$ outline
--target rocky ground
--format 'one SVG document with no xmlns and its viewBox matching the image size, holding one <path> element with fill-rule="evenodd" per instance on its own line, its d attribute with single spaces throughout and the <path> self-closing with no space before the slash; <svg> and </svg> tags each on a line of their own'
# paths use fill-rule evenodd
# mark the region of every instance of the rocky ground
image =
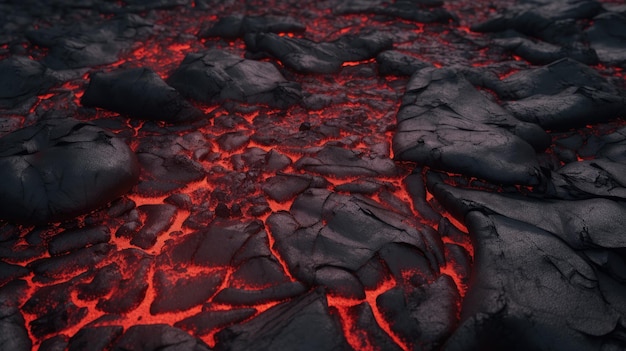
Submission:
<svg viewBox="0 0 626 351">
<path fill-rule="evenodd" d="M 297 1 L 131 0 L 119 1 L 61 0 L 0 1 L 0 317 L 0 350 L 417 350 L 622 350 L 626 348 L 626 154 L 626 6 L 620 1 L 571 0 L 475 1 L 405 0 Z"/>
</svg>

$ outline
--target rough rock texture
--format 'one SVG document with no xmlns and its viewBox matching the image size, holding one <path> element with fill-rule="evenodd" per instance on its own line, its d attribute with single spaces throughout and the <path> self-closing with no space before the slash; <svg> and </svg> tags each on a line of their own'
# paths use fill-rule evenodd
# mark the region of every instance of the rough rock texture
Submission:
<svg viewBox="0 0 626 351">
<path fill-rule="evenodd" d="M 471 175 L 501 183 L 512 183 L 537 184 L 541 175 L 533 147 L 540 150 L 548 145 L 548 137 L 542 129 L 534 125 L 517 120 L 502 108 L 479 93 L 468 81 L 451 69 L 433 69 L 425 68 L 412 76 L 403 99 L 403 103 L 397 115 L 398 130 L 393 139 L 394 157 L 399 160 L 413 161 L 439 169 Z"/>
<path fill-rule="evenodd" d="M 45 93 L 49 88 L 57 82 L 53 74 L 45 66 L 40 63 L 27 58 L 18 56 L 0 61 L 0 81 L 4 82 L 0 87 L 0 108 L 7 109 L 12 108 L 25 101 L 37 95 Z M 17 84 L 8 82 L 21 82 Z"/>
<path fill-rule="evenodd" d="M 271 33 L 258 33 L 245 36 L 246 47 L 249 51 L 274 57 L 287 67 L 301 73 L 332 73 L 340 70 L 344 62 L 361 61 L 375 57 L 379 52 L 391 48 L 392 40 L 390 36 L 384 33 L 375 33 L 344 36 L 332 42 L 315 42 L 305 39 L 284 37 Z"/>
<path fill-rule="evenodd" d="M 179 122 L 195 120 L 203 116 L 202 112 L 188 102 L 173 88 L 167 85 L 158 74 L 148 68 L 135 68 L 137 69 L 120 70 L 107 73 L 96 73 L 91 76 L 90 83 L 81 99 L 83 105 L 89 107 L 98 107 L 110 110 L 136 118 L 150 120 L 156 120 L 170 122 Z"/>
<path fill-rule="evenodd" d="M 601 62 L 608 64 L 615 65 L 626 68 L 626 54 L 623 49 L 626 44 L 626 14 L 610 12 L 601 14 L 593 18 L 593 24 L 587 29 L 586 34 L 591 46 L 596 52 Z"/>
<path fill-rule="evenodd" d="M 438 200 L 456 216 L 467 224 L 475 250 L 475 263 L 461 318 L 462 324 L 446 345 L 446 350 L 470 350 L 479 349 L 494 350 L 512 346 L 516 350 L 586 350 L 604 347 L 623 347 L 626 341 L 619 333 L 621 320 L 626 312 L 621 296 L 625 290 L 617 265 L 624 264 L 620 253 L 626 245 L 626 239 L 616 234 L 623 225 L 626 208 L 619 202 L 598 198 L 578 201 L 544 200 L 512 195 L 502 195 L 481 191 L 460 189 L 445 185 L 432 176 L 429 180 L 429 188 Z M 523 341 L 515 341 L 521 336 Z"/>
<path fill-rule="evenodd" d="M 235 38 L 243 37 L 246 33 L 295 33 L 304 32 L 306 28 L 304 24 L 292 17 L 280 16 L 236 16 L 228 16 L 220 18 L 217 22 L 210 26 L 200 30 L 198 37 L 203 38 L 210 37 Z"/>
<path fill-rule="evenodd" d="M 424 23 L 439 22 L 446 22 L 453 19 L 453 15 L 441 7 L 444 1 L 438 0 L 398 0 L 390 3 L 384 0 L 375 0 L 371 1 L 367 0 L 351 0 L 340 3 L 335 9 L 335 13 L 341 14 L 360 13 L 370 13 Z"/>
<path fill-rule="evenodd" d="M 135 156 L 125 143 L 108 132 L 89 124 L 70 119 L 45 121 L 16 131 L 0 139 L 0 171 L 3 182 L 0 192 L 0 213 L 2 218 L 20 222 L 37 223 L 66 219 L 98 208 L 126 193 L 137 181 L 139 170 Z"/>
<path fill-rule="evenodd" d="M 201 340 L 193 337 L 183 330 L 164 324 L 155 324 L 151 325 L 136 325 L 129 328 L 118 341 L 113 349 L 115 351 L 138 350 L 154 351 L 158 350 L 167 351 L 210 351 L 211 349 Z"/>
<path fill-rule="evenodd" d="M 272 349 L 289 350 L 351 350 L 345 338 L 338 320 L 330 314 L 325 296 L 316 291 L 291 301 L 275 306 L 264 313 L 249 321 L 239 325 L 227 328 L 216 335 L 219 345 L 215 350 L 268 350 Z"/>
<path fill-rule="evenodd" d="M 626 99 L 624 92 L 588 66 L 571 59 L 563 59 L 545 66 L 516 73 L 497 83 L 494 89 L 498 95 L 505 99 L 514 99 L 503 106 L 520 120 L 536 123 L 545 128 L 556 130 L 571 128 L 577 126 L 609 120 L 626 113 Z"/>
<path fill-rule="evenodd" d="M 72 69 L 113 63 L 119 59 L 119 55 L 131 48 L 135 41 L 144 40 L 152 33 L 153 23 L 133 14 L 120 16 L 96 25 L 80 23 L 65 27 L 59 27 L 43 28 L 29 32 L 28 37 L 34 44 L 49 48 L 48 54 L 43 61 L 45 65 L 54 69 Z"/>
<path fill-rule="evenodd" d="M 274 107 L 285 108 L 298 102 L 302 98 L 300 87 L 297 83 L 287 81 L 273 65 L 269 63 L 243 59 L 235 55 L 219 50 L 213 50 L 201 53 L 188 54 L 180 65 L 166 81 L 184 95 L 196 100 L 211 103 L 232 100 L 264 104 Z"/>
</svg>

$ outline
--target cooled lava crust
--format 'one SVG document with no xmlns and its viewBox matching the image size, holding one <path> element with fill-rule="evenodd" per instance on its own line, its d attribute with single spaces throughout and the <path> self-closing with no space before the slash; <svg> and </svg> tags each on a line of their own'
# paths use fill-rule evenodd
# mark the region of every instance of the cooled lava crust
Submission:
<svg viewBox="0 0 626 351">
<path fill-rule="evenodd" d="M 0 3 L 0 351 L 121 350 L 201 351 L 212 350 L 443 350 L 447 351 L 498 350 L 625 350 L 626 341 L 626 5 L 621 1 L 567 0 L 460 0 L 238 1 L 204 0 L 25 0 Z"/>
</svg>

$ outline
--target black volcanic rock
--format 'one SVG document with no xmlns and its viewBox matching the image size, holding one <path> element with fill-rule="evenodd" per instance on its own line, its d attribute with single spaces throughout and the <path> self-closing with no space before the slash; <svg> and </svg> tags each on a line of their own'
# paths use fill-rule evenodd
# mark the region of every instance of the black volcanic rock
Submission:
<svg viewBox="0 0 626 351">
<path fill-rule="evenodd" d="M 566 44 L 572 41 L 572 31 L 573 21 L 580 19 L 590 19 L 597 15 L 602 9 L 600 2 L 593 0 L 564 0 L 566 1 L 522 2 L 516 6 L 509 7 L 501 13 L 484 22 L 471 27 L 472 31 L 485 32 L 499 32 L 512 29 L 532 37 L 537 37 L 552 43 Z"/>
<path fill-rule="evenodd" d="M 437 235 L 426 228 L 419 230 L 407 224 L 411 219 L 392 211 L 385 209 L 378 203 L 356 196 L 349 196 L 332 193 L 324 189 L 309 189 L 297 197 L 288 213 L 280 212 L 272 214 L 267 221 L 275 241 L 274 247 L 285 261 L 291 273 L 301 281 L 307 284 L 324 286 L 332 292 L 346 296 L 363 296 L 363 286 L 371 286 L 367 273 L 362 280 L 357 272 L 369 264 L 371 260 L 380 255 L 398 277 L 403 280 L 402 271 L 412 271 L 423 277 L 430 277 L 438 272 L 439 262 L 443 262 L 443 252 Z M 411 253 L 407 260 L 398 259 L 400 253 Z M 397 250 L 392 250 L 392 245 L 397 245 Z"/>
<path fill-rule="evenodd" d="M 397 172 L 396 166 L 390 158 L 377 155 L 367 155 L 359 151 L 347 149 L 337 146 L 332 146 L 326 145 L 320 150 L 309 156 L 304 156 L 293 164 L 296 168 L 323 175 L 331 175 L 340 177 L 363 176 L 374 176 L 378 175 L 389 176 L 394 176 Z"/>
<path fill-rule="evenodd" d="M 302 73 L 333 73 L 340 70 L 344 62 L 361 61 L 375 57 L 379 52 L 391 48 L 393 39 L 386 33 L 377 33 L 343 36 L 332 42 L 316 42 L 305 39 L 284 37 L 271 33 L 258 33 L 245 36 L 246 47 L 249 51 L 277 58 L 287 67 Z"/>
<path fill-rule="evenodd" d="M 101 243 L 107 243 L 111 237 L 109 228 L 105 226 L 97 226 L 99 227 L 86 228 L 64 231 L 54 236 L 48 243 L 48 250 L 51 255 L 59 255 L 85 247 Z"/>
<path fill-rule="evenodd" d="M 86 327 L 81 329 L 72 337 L 69 340 L 67 348 L 68 351 L 81 351 L 85 350 L 102 351 L 108 350 L 111 343 L 123 334 L 123 327 L 119 326 L 103 326 L 101 327 Z"/>
<path fill-rule="evenodd" d="M 38 62 L 25 57 L 16 56 L 6 59 L 0 61 L 0 81 L 4 82 L 0 86 L 0 108 L 7 109 L 15 107 L 20 103 L 45 92 L 58 81 L 51 72 L 45 66 Z"/>
<path fill-rule="evenodd" d="M 149 351 L 210 351 L 211 349 L 201 340 L 192 336 L 180 329 L 164 324 L 140 325 L 131 326 L 122 336 L 111 350 L 118 351 L 136 350 Z"/>
<path fill-rule="evenodd" d="M 380 53 L 376 56 L 376 60 L 379 65 L 379 73 L 383 75 L 387 75 L 410 76 L 419 70 L 428 67 L 432 67 L 432 64 L 422 61 L 415 57 L 393 50 L 388 50 Z"/>
<path fill-rule="evenodd" d="M 441 22 L 447 22 L 455 17 L 442 7 L 444 1 L 438 0 L 398 0 L 391 2 L 383 0 L 352 0 L 341 2 L 333 11 L 338 14 L 370 13 L 424 23 Z"/>
<path fill-rule="evenodd" d="M 107 131 L 89 124 L 71 119 L 45 121 L 16 131 L 0 138 L 0 176 L 3 180 L 0 190 L 0 217 L 14 221 L 33 223 L 38 223 L 63 220 L 98 208 L 126 193 L 137 181 L 139 169 L 135 155 L 125 143 Z"/>
<path fill-rule="evenodd" d="M 150 307 L 150 313 L 155 315 L 161 313 L 183 311 L 206 302 L 216 291 L 222 282 L 225 276 L 225 271 L 212 271 L 208 273 L 202 273 L 192 276 L 185 276 L 177 278 L 165 270 L 159 269 L 155 272 L 153 285 L 156 291 L 156 296 Z"/>
<path fill-rule="evenodd" d="M 174 87 L 183 95 L 199 101 L 210 103 L 221 102 L 227 100 L 241 101 L 251 103 L 266 104 L 272 107 L 285 108 L 299 102 L 302 97 L 300 85 L 286 80 L 274 65 L 270 63 L 244 59 L 238 56 L 219 50 L 211 50 L 205 52 L 188 54 L 180 65 L 167 80 L 168 84 Z"/>
<path fill-rule="evenodd" d="M 179 122 L 196 120 L 202 117 L 203 113 L 184 99 L 175 89 L 167 85 L 158 74 L 148 68 L 134 68 L 136 69 L 118 70 L 106 73 L 101 72 L 91 75 L 90 82 L 81 100 L 82 105 L 89 107 L 98 107 L 128 115 L 135 118 L 171 122 Z"/>
<path fill-rule="evenodd" d="M 380 295 L 376 300 L 379 309 L 391 326 L 391 330 L 403 340 L 417 340 L 413 345 L 413 349 L 424 350 L 439 350 L 443 340 L 447 339 L 455 329 L 457 321 L 457 308 L 456 303 L 460 298 L 453 280 L 448 275 L 442 275 L 431 284 L 423 287 L 414 287 L 398 286 Z M 414 337 L 419 334 L 419 338 Z"/>
<path fill-rule="evenodd" d="M 461 318 L 462 324 L 444 347 L 445 351 L 480 350 L 578 350 L 623 349 L 625 340 L 619 335 L 620 321 L 624 315 L 610 299 L 605 299 L 605 289 L 623 293 L 625 287 L 616 281 L 611 288 L 602 283 L 601 275 L 575 250 L 557 237 L 531 224 L 517 221 L 498 214 L 486 215 L 478 211 L 471 211 L 465 218 L 474 242 L 475 254 L 474 273 L 465 298 Z"/>
<path fill-rule="evenodd" d="M 598 57 L 594 49 L 576 46 L 561 46 L 545 42 L 532 40 L 521 35 L 510 35 L 505 38 L 500 38 L 494 39 L 494 44 L 500 46 L 525 59 L 531 63 L 539 65 L 548 64 L 554 61 L 565 58 L 570 58 L 586 64 L 593 65 L 598 63 Z"/>
<path fill-rule="evenodd" d="M 494 89 L 501 98 L 514 100 L 506 103 L 504 107 L 518 119 L 538 124 L 545 128 L 556 130 L 561 130 L 583 125 L 601 122 L 616 118 L 626 112 L 626 99 L 624 91 L 610 83 L 596 71 L 586 65 L 570 59 L 563 59 L 542 67 L 518 72 L 495 84 Z"/>
<path fill-rule="evenodd" d="M 248 33 L 292 33 L 305 32 L 306 26 L 294 18 L 283 16 L 236 16 L 228 16 L 220 18 L 218 22 L 209 27 L 201 29 L 197 36 L 201 38 L 218 37 L 232 39 L 242 37 Z"/>
<path fill-rule="evenodd" d="M 616 162 L 603 158 L 570 163 L 557 170 L 552 177 L 552 181 L 554 185 L 562 189 L 564 197 L 569 196 L 576 198 L 587 198 L 592 196 L 616 198 L 626 199 L 626 166 L 624 163 Z"/>
<path fill-rule="evenodd" d="M 131 49 L 132 45 L 137 41 L 146 39 L 152 32 L 153 24 L 137 15 L 121 15 L 100 24 L 90 25 L 83 23 L 78 23 L 65 27 L 40 28 L 26 34 L 32 43 L 50 49 L 44 60 L 45 65 L 54 69 L 71 69 L 101 65 L 116 62 L 121 54 Z"/>
<path fill-rule="evenodd" d="M 346 340 L 339 320 L 330 313 L 325 295 L 318 292 L 313 292 L 298 298 L 275 306 L 264 312 L 247 322 L 224 329 L 216 334 L 216 350 L 236 351 L 241 350 L 296 350 L 303 351 L 336 350 L 352 350 Z"/>
<path fill-rule="evenodd" d="M 4 350 L 27 351 L 31 350 L 32 346 L 32 342 L 29 337 L 24 318 L 14 302 L 8 301 L 6 297 L 2 296 L 0 300 L 0 349 Z"/>
<path fill-rule="evenodd" d="M 517 120 L 505 110 L 482 95 L 466 80 L 452 69 L 436 69 L 426 68 L 413 75 L 407 86 L 402 105 L 397 115 L 398 126 L 393 141 L 394 157 L 399 160 L 412 161 L 439 169 L 478 177 L 501 183 L 513 183 L 534 184 L 538 183 L 540 173 L 533 146 L 540 151 L 549 144 L 549 138 L 543 130 L 535 125 Z"/>
<path fill-rule="evenodd" d="M 626 47 L 626 14 L 614 13 L 610 12 L 601 14 L 593 18 L 593 24 L 586 30 L 586 34 L 591 46 L 596 52 L 601 62 L 610 65 L 617 65 L 626 68 L 626 50 L 623 49 Z"/>
</svg>

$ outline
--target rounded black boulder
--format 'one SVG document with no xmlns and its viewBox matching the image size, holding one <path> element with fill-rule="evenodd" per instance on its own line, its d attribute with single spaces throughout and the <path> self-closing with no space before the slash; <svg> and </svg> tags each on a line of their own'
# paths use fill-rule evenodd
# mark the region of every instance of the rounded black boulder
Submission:
<svg viewBox="0 0 626 351">
<path fill-rule="evenodd" d="M 31 126 L 20 129 L 0 138 L 0 219 L 24 223 L 40 223 L 64 220 L 90 211 L 102 206 L 127 192 L 138 180 L 139 168 L 136 156 L 126 144 L 111 133 L 91 124 L 68 118 L 64 119 L 43 121 Z"/>
</svg>

